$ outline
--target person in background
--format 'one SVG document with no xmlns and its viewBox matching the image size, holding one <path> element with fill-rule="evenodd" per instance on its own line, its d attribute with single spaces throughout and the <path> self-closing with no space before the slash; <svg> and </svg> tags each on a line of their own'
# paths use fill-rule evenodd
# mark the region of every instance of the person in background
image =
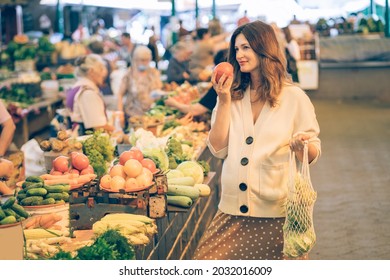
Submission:
<svg viewBox="0 0 390 280">
<path fill-rule="evenodd" d="M 291 33 L 290 29 L 288 26 L 281 29 L 283 30 L 285 37 L 286 43 L 285 50 L 285 54 L 287 62 L 287 72 L 291 74 L 293 82 L 298 83 L 299 83 L 298 70 L 297 62 L 301 59 L 300 50 L 298 43 L 293 37 Z"/>
<path fill-rule="evenodd" d="M 103 60 L 105 63 L 107 70 L 107 74 L 104 83 L 100 88 L 104 96 L 105 95 L 112 95 L 110 76 L 112 72 L 113 67 L 112 62 L 105 58 L 104 57 L 104 43 L 101 41 L 93 41 L 89 43 L 88 47 L 91 52 L 91 53 L 99 55 Z"/>
<path fill-rule="evenodd" d="M 178 34 L 179 40 L 183 40 L 186 39 L 187 36 L 191 34 L 191 32 L 183 27 L 183 20 L 180 19 L 179 22 L 179 27 Z"/>
<path fill-rule="evenodd" d="M 156 68 L 158 68 L 158 63 L 160 59 L 159 53 L 157 45 L 158 38 L 157 37 L 154 33 L 153 35 L 149 37 L 149 41 L 147 45 L 147 47 L 151 50 L 152 56 L 152 60 L 154 63 Z"/>
<path fill-rule="evenodd" d="M 1 127 L 0 142 L 0 158 L 4 156 L 12 142 L 16 128 L 14 121 L 1 100 L 0 101 L 0 123 Z"/>
<path fill-rule="evenodd" d="M 71 37 L 74 42 L 80 43 L 89 39 L 90 38 L 90 34 L 87 27 L 84 27 L 84 25 L 80 23 L 78 26 L 78 28 L 72 33 Z"/>
<path fill-rule="evenodd" d="M 241 26 L 242 25 L 250 22 L 250 20 L 247 15 L 247 9 L 246 11 L 245 9 L 244 14 L 241 18 L 239 18 L 237 22 L 237 26 Z"/>
<path fill-rule="evenodd" d="M 113 126 L 109 124 L 106 112 L 106 108 L 100 88 L 103 86 L 107 75 L 107 69 L 104 61 L 98 54 L 87 54 L 89 55 L 78 57 L 75 61 L 75 76 L 77 80 L 73 88 L 67 92 L 66 101 L 66 106 L 71 112 L 71 119 L 74 126 L 78 126 L 79 132 L 80 135 L 84 135 L 86 130 L 93 130 L 102 129 L 108 132 L 112 132 L 114 128 Z"/>
<path fill-rule="evenodd" d="M 132 60 L 132 56 L 134 51 L 136 47 L 136 44 L 132 42 L 130 34 L 131 33 L 125 32 L 121 34 L 120 45 L 120 47 L 118 51 L 119 59 L 126 61 L 128 68 L 131 64 Z"/>
<path fill-rule="evenodd" d="M 192 115 L 193 116 L 199 116 L 212 111 L 216 104 L 217 98 L 217 94 L 214 88 L 212 86 L 201 99 L 197 103 L 193 104 L 186 104 L 178 102 L 177 100 L 171 97 L 165 100 L 165 105 L 172 107 L 177 109 L 183 113 Z M 224 49 L 217 52 L 214 58 L 214 64 L 216 65 L 221 62 L 226 61 L 228 49 Z"/>
<path fill-rule="evenodd" d="M 208 28 L 198 28 L 196 31 L 196 38 L 194 46 L 193 52 L 190 58 L 189 71 L 190 69 L 190 80 L 198 82 L 206 81 L 210 80 L 211 73 L 211 69 L 209 68 L 213 66 L 213 58 L 216 52 L 221 49 L 225 48 L 224 40 L 227 36 L 227 33 L 223 33 L 215 36 L 211 36 Z"/>
<path fill-rule="evenodd" d="M 189 81 L 190 77 L 189 62 L 192 51 L 189 45 L 183 41 L 179 41 L 171 47 L 172 56 L 169 61 L 166 73 L 167 75 L 167 83 L 175 82 L 181 85 L 185 81 Z"/>
<path fill-rule="evenodd" d="M 152 91 L 157 90 L 161 90 L 162 84 L 160 73 L 156 68 L 150 66 L 152 58 L 152 54 L 149 48 L 140 44 L 135 50 L 133 56 L 133 62 L 126 74 L 123 78 L 118 93 L 118 110 L 123 112 L 127 121 L 129 117 L 142 115 L 149 110 L 152 104 L 155 100 L 151 95 Z"/>
<path fill-rule="evenodd" d="M 221 196 L 217 213 L 202 237 L 194 255 L 194 259 L 246 260 L 251 259 L 283 259 L 283 226 L 285 219 L 284 205 L 287 197 L 287 183 L 289 175 L 289 164 L 290 150 L 294 151 L 298 160 L 302 162 L 304 142 L 308 140 L 308 159 L 311 164 L 317 161 L 321 153 L 321 143 L 318 137 L 320 129 L 316 117 L 314 107 L 306 93 L 292 83 L 287 74 L 285 58 L 278 43 L 274 32 L 271 26 L 261 21 L 254 21 L 236 28 L 230 39 L 228 62 L 232 64 L 234 69 L 234 77 L 229 77 L 224 73 L 217 83 L 215 73 L 211 80 L 218 96 L 216 105 L 212 113 L 211 126 L 207 140 L 207 145 L 214 156 L 223 160 L 221 179 Z"/>
</svg>

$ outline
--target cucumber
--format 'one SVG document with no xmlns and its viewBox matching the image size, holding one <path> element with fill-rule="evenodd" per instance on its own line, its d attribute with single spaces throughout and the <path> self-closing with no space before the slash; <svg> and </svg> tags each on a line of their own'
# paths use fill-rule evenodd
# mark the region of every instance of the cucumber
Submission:
<svg viewBox="0 0 390 280">
<path fill-rule="evenodd" d="M 26 193 L 20 193 L 20 190 L 17 195 L 17 198 L 18 202 L 19 202 L 28 196 L 27 195 Z"/>
<path fill-rule="evenodd" d="M 36 205 L 35 203 L 39 202 L 43 200 L 43 197 L 41 196 L 29 196 L 31 197 L 27 197 L 23 199 L 20 203 L 22 206 L 27 206 L 34 205 L 31 203 L 34 203 Z"/>
<path fill-rule="evenodd" d="M 41 183 L 33 183 L 31 184 L 24 189 L 26 192 L 26 194 L 28 190 L 38 188 L 43 188 L 43 185 L 45 184 Z"/>
<path fill-rule="evenodd" d="M 168 204 L 182 207 L 187 208 L 191 207 L 192 203 L 193 205 L 193 201 L 191 198 L 187 196 L 171 195 L 167 195 L 167 202 Z"/>
<path fill-rule="evenodd" d="M 200 196 L 200 192 L 199 189 L 190 186 L 176 185 L 168 185 L 168 189 L 167 194 L 169 195 L 186 196 L 192 199 L 192 200 L 196 200 Z"/>
<path fill-rule="evenodd" d="M 1 207 L 0 208 L 0 220 L 1 220 L 6 217 L 6 215 L 4 211 L 3 211 Z"/>
<path fill-rule="evenodd" d="M 11 209 L 18 215 L 24 218 L 28 218 L 29 216 L 29 215 L 24 209 L 21 205 L 15 203 L 15 204 L 11 206 Z"/>
<path fill-rule="evenodd" d="M 22 184 L 22 189 L 24 189 L 31 185 L 35 184 L 35 182 L 24 181 Z"/>
<path fill-rule="evenodd" d="M 37 176 L 28 176 L 25 181 L 29 182 L 42 183 L 43 185 L 44 181 L 41 177 Z"/>
<path fill-rule="evenodd" d="M 65 201 L 65 202 L 69 200 L 69 194 L 67 192 L 64 192 L 60 193 L 49 193 L 44 197 L 47 198 L 54 198 L 56 200 L 61 200 Z"/>
<path fill-rule="evenodd" d="M 69 192 L 70 190 L 70 186 L 68 185 L 59 184 L 57 185 L 45 185 L 44 188 L 46 189 L 48 193 L 56 193 Z"/>
<path fill-rule="evenodd" d="M 4 225 L 9 224 L 16 223 L 17 221 L 15 216 L 9 216 L 1 220 L 0 221 L 0 225 Z"/>
<path fill-rule="evenodd" d="M 10 197 L 1 207 L 2 209 L 6 209 L 9 208 L 15 203 L 16 199 L 14 196 Z"/>
<path fill-rule="evenodd" d="M 55 204 L 56 200 L 53 198 L 47 198 L 43 200 L 40 202 L 40 205 L 44 205 Z"/>
<path fill-rule="evenodd" d="M 19 217 L 19 216 L 15 211 L 10 208 L 6 208 L 8 209 L 4 209 L 4 214 L 5 212 L 6 216 L 12 216 Z"/>
<path fill-rule="evenodd" d="M 47 190 L 45 188 L 41 187 L 42 188 L 34 188 L 27 190 L 27 193 L 26 191 L 27 196 L 42 196 L 42 197 L 46 195 L 47 194 Z"/>
</svg>

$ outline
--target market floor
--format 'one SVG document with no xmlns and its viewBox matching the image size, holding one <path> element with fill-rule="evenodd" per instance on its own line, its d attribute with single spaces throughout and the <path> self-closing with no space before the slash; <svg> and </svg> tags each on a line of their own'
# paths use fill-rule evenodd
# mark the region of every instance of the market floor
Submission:
<svg viewBox="0 0 390 280">
<path fill-rule="evenodd" d="M 351 101 L 317 100 L 312 98 L 321 130 L 320 137 L 322 141 L 322 158 L 310 169 L 313 186 L 319 192 L 314 212 L 314 223 L 317 236 L 317 243 L 310 255 L 310 259 L 321 260 L 390 260 L 390 109 L 390 104 L 386 104 L 375 101 Z"/>
</svg>

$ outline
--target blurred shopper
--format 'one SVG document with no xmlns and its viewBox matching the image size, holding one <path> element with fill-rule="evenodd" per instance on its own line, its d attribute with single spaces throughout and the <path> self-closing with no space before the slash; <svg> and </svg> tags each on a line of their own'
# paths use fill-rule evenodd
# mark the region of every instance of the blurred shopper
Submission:
<svg viewBox="0 0 390 280">
<path fill-rule="evenodd" d="M 107 70 L 107 74 L 104 83 L 100 88 L 104 96 L 105 95 L 112 95 L 110 76 L 112 72 L 113 67 L 112 62 L 105 58 L 104 55 L 104 43 L 101 41 L 92 41 L 88 46 L 89 50 L 94 54 L 98 55 L 102 58 L 105 63 Z"/>
<path fill-rule="evenodd" d="M 156 68 L 150 66 L 152 58 L 152 54 L 149 48 L 140 44 L 135 50 L 133 56 L 133 61 L 126 74 L 122 80 L 120 88 L 118 92 L 118 110 L 123 111 L 127 121 L 128 117 L 143 115 L 148 110 L 149 110 L 152 104 L 155 100 L 151 95 L 152 91 L 157 90 L 161 90 L 162 84 L 160 73 Z"/>
<path fill-rule="evenodd" d="M 283 226 L 285 219 L 284 205 L 287 197 L 287 183 L 289 175 L 289 162 L 290 150 L 295 152 L 298 160 L 302 162 L 304 141 L 308 141 L 309 162 L 314 163 L 320 155 L 321 147 L 318 135 L 320 130 L 316 117 L 314 107 L 307 95 L 290 81 L 287 75 L 284 58 L 272 27 L 262 21 L 255 21 L 238 27 L 233 34 L 230 41 L 228 62 L 232 64 L 234 69 L 234 77 L 229 77 L 224 73 L 217 83 L 215 73 L 211 79 L 218 96 L 216 105 L 212 114 L 211 127 L 207 141 L 208 146 L 213 155 L 223 160 L 221 179 L 221 196 L 217 213 L 200 241 L 193 259 L 247 260 L 252 259 L 283 259 Z"/>
<path fill-rule="evenodd" d="M 244 14 L 241 18 L 239 18 L 237 22 L 237 26 L 240 26 L 250 22 L 250 20 L 248 16 L 247 15 L 247 9 L 246 11 L 245 9 Z"/>
<path fill-rule="evenodd" d="M 72 33 L 71 37 L 74 42 L 76 42 L 80 43 L 89 39 L 90 38 L 90 34 L 88 28 L 86 27 L 84 27 L 84 25 L 80 23 L 78 26 L 78 28 Z"/>
<path fill-rule="evenodd" d="M 113 131 L 114 127 L 109 124 L 106 112 L 106 108 L 100 88 L 103 86 L 107 75 L 107 71 L 106 64 L 100 56 L 96 54 L 91 54 L 77 58 L 75 62 L 75 74 L 77 81 L 72 89 L 67 92 L 66 103 L 71 112 L 71 118 L 74 128 L 77 127 L 80 136 L 84 134 L 86 130 L 91 130 L 102 129 L 109 132 Z"/>
<path fill-rule="evenodd" d="M 294 39 L 288 26 L 281 29 L 283 30 L 285 37 L 286 43 L 285 50 L 285 54 L 287 62 L 287 72 L 290 73 L 292 78 L 293 82 L 299 83 L 298 71 L 298 67 L 297 63 L 301 58 L 300 52 L 300 48 L 297 41 Z"/>
<path fill-rule="evenodd" d="M 186 43 L 183 41 L 179 41 L 171 47 L 172 56 L 169 61 L 166 73 L 167 75 L 167 83 L 175 82 L 181 85 L 185 81 L 189 81 L 190 77 L 189 62 L 192 51 L 188 43 Z"/>
<path fill-rule="evenodd" d="M 6 153 L 13 140 L 14 135 L 16 128 L 14 121 L 1 100 L 0 101 L 0 123 L 1 127 L 0 142 L 0 158 L 4 156 Z"/>
<path fill-rule="evenodd" d="M 179 102 L 175 99 L 171 97 L 165 100 L 165 105 L 172 107 L 177 109 L 183 113 L 192 115 L 193 116 L 199 116 L 212 111 L 216 104 L 217 98 L 217 93 L 212 86 L 201 99 L 197 103 L 191 104 L 186 104 Z M 214 64 L 216 65 L 221 62 L 226 61 L 228 49 L 224 49 L 219 51 L 214 58 Z"/>
<path fill-rule="evenodd" d="M 132 60 L 132 56 L 137 45 L 136 44 L 132 42 L 130 33 L 125 32 L 121 34 L 120 45 L 120 47 L 118 51 L 119 59 L 126 61 L 128 68 L 131 64 Z"/>
<path fill-rule="evenodd" d="M 216 52 L 221 49 L 225 48 L 224 40 L 227 36 L 227 33 L 223 33 L 215 36 L 211 36 L 208 28 L 198 28 L 196 31 L 196 38 L 194 46 L 193 52 L 190 58 L 190 63 L 189 67 L 190 71 L 190 80 L 202 82 L 203 81 L 209 81 L 211 76 L 213 63 L 213 58 Z"/>
</svg>

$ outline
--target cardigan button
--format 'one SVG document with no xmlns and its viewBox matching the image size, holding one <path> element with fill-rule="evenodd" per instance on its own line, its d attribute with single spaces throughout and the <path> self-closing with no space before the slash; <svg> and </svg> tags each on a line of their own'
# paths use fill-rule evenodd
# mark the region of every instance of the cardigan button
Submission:
<svg viewBox="0 0 390 280">
<path fill-rule="evenodd" d="M 243 213 L 247 213 L 248 211 L 248 207 L 246 205 L 242 205 L 241 207 L 240 205 L 240 212 Z"/>
<path fill-rule="evenodd" d="M 239 189 L 242 191 L 246 191 L 247 189 L 247 184 L 243 183 L 240 183 L 239 185 Z"/>
<path fill-rule="evenodd" d="M 244 157 L 245 158 L 242 158 L 240 162 L 242 164 L 240 165 L 246 166 L 247 165 L 249 161 L 248 158 Z"/>
<path fill-rule="evenodd" d="M 253 143 L 253 137 L 250 136 L 246 138 L 246 144 L 248 144 L 249 145 Z"/>
</svg>

